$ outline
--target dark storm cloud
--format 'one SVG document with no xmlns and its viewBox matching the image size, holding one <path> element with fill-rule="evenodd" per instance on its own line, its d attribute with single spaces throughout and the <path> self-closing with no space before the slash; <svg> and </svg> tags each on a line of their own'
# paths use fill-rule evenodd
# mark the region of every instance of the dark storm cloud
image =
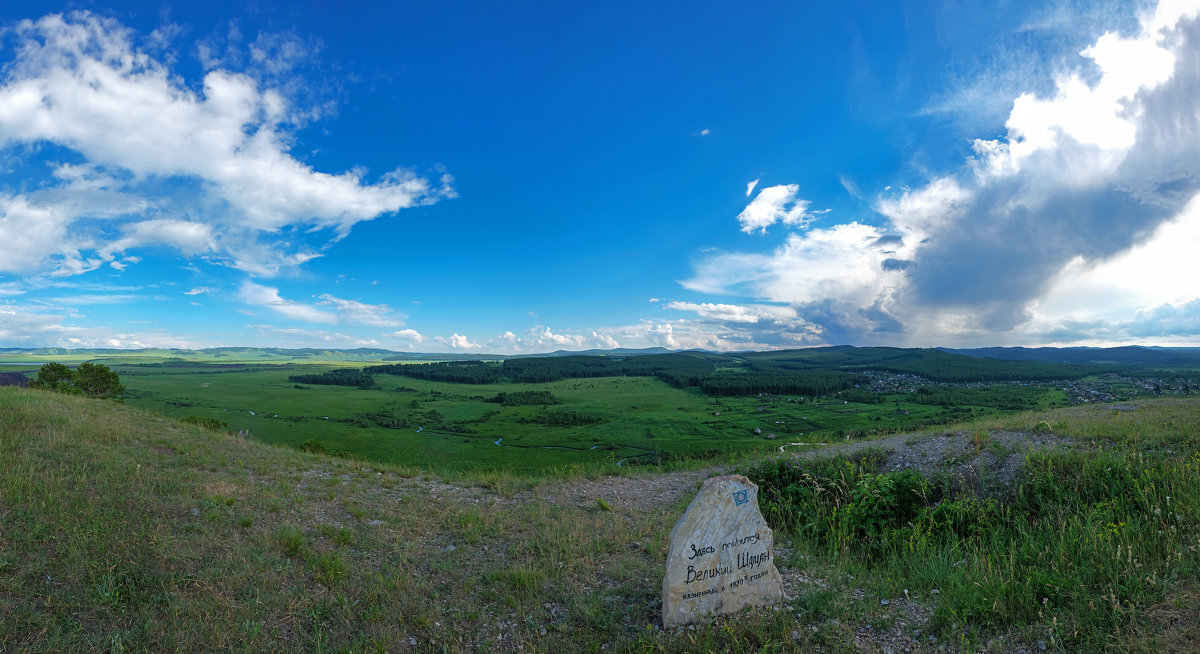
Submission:
<svg viewBox="0 0 1200 654">
<path fill-rule="evenodd" d="M 909 297 L 927 306 L 967 308 L 986 317 L 986 328 L 1006 330 L 1026 320 L 1025 305 L 1042 294 L 1061 268 L 1077 256 L 1092 261 L 1105 260 L 1145 241 L 1159 225 L 1175 216 L 1200 188 L 1200 22 L 1189 19 L 1178 28 L 1172 40 L 1177 40 L 1174 75 L 1166 82 L 1151 90 L 1143 89 L 1125 109 L 1136 125 L 1136 141 L 1117 167 L 1082 184 L 1075 174 L 1110 154 L 1059 133 L 1057 147 L 1040 150 L 1021 162 L 1019 172 L 991 178 L 955 208 L 961 212 L 942 229 L 931 232 L 918 253 L 916 266 L 907 267 Z"/>
</svg>

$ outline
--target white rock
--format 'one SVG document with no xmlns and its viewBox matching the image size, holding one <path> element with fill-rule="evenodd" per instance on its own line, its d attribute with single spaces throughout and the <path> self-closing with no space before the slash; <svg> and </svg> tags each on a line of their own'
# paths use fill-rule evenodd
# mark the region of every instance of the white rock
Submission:
<svg viewBox="0 0 1200 654">
<path fill-rule="evenodd" d="M 758 487 L 741 474 L 707 479 L 672 531 L 663 586 L 663 625 L 668 628 L 694 622 L 708 615 L 724 614 L 777 602 L 783 599 L 782 579 L 773 562 L 772 548 L 773 534 L 758 509 Z"/>
</svg>

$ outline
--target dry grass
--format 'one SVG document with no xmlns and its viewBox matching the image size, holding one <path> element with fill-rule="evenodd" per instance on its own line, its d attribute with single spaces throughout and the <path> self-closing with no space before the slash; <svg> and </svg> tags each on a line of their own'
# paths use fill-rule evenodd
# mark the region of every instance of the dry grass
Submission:
<svg viewBox="0 0 1200 654">
<path fill-rule="evenodd" d="M 1200 651 L 1200 586 L 1194 583 L 1176 589 L 1170 593 L 1159 603 L 1148 608 L 1145 615 L 1145 625 L 1138 633 L 1123 642 L 1123 646 L 1133 651 L 1172 653 L 1187 653 Z"/>
<path fill-rule="evenodd" d="M 613 647 L 655 621 L 665 538 L 678 506 L 645 514 L 542 501 L 538 485 L 494 476 L 480 485 L 451 483 L 434 476 L 265 446 L 111 404 L 24 390 L 0 390 L 0 651 L 143 651 L 242 649 L 248 651 L 571 650 Z"/>
</svg>

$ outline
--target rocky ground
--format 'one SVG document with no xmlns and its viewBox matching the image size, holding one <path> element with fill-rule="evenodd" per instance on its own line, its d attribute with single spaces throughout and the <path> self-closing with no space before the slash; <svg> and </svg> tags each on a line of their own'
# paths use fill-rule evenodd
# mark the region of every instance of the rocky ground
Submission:
<svg viewBox="0 0 1200 654">
<path fill-rule="evenodd" d="M 1001 431 L 970 433 L 958 432 L 899 435 L 877 440 L 786 449 L 781 457 L 807 458 L 853 453 L 870 447 L 888 452 L 886 470 L 916 469 L 926 475 L 949 474 L 955 484 L 968 485 L 990 494 L 1001 495 L 1010 490 L 1028 451 L 1074 447 L 1073 441 L 1056 436 L 1048 431 L 1033 432 Z M 707 477 L 737 472 L 730 465 L 655 474 L 550 482 L 500 495 L 485 489 L 443 483 L 431 488 L 431 493 L 459 497 L 496 506 L 533 502 L 593 509 L 601 502 L 635 522 L 649 517 L 679 513 Z M 861 651 L 897 652 L 958 651 L 953 644 L 940 641 L 924 631 L 932 612 L 929 597 L 904 596 L 879 599 L 880 605 L 895 616 L 889 628 L 881 630 L 868 623 L 844 626 L 844 631 L 852 635 L 854 648 Z M 780 566 L 787 596 L 793 596 L 811 589 L 828 587 L 827 581 L 799 569 Z M 992 652 L 1036 652 L 1045 648 L 1045 643 L 1021 643 L 1013 635 L 985 643 L 975 651 Z M 779 542 L 776 560 L 787 560 L 787 542 Z M 799 621 L 793 637 L 800 641 L 804 626 Z M 851 590 L 856 600 L 865 600 L 865 591 Z"/>
</svg>

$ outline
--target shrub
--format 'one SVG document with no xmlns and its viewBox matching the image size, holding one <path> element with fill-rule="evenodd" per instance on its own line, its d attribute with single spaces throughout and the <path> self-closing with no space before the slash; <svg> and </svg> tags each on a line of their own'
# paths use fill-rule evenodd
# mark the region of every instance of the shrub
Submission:
<svg viewBox="0 0 1200 654">
<path fill-rule="evenodd" d="M 748 472 L 748 476 L 759 485 L 763 514 L 772 525 L 791 531 L 813 543 L 826 545 L 836 551 L 854 551 L 877 554 L 892 540 L 891 536 L 917 519 L 928 502 L 929 487 L 924 475 L 912 470 L 876 473 L 884 457 L 881 452 L 868 451 L 850 457 L 840 456 L 814 461 L 800 462 L 783 460 L 767 463 Z"/>
<path fill-rule="evenodd" d="M 29 382 L 29 388 L 37 388 L 60 392 L 74 393 L 79 391 L 75 385 L 72 371 L 64 364 L 52 362 L 43 365 L 34 379 Z"/>
<path fill-rule="evenodd" d="M 81 363 L 75 371 L 74 378 L 76 387 L 86 395 L 99 398 L 118 397 L 124 394 L 125 390 L 124 386 L 120 384 L 119 376 L 106 366 L 92 363 Z"/>
<path fill-rule="evenodd" d="M 869 473 L 862 476 L 850 494 L 851 500 L 847 513 L 850 528 L 861 538 L 871 538 L 883 535 L 885 531 L 901 526 L 913 520 L 924 505 L 927 494 L 926 479 L 918 472 L 911 469 L 877 475 Z"/>
<path fill-rule="evenodd" d="M 536 390 L 529 391 L 502 392 L 487 401 L 501 404 L 505 406 L 546 405 L 562 403 L 561 401 L 549 391 Z"/>
<path fill-rule="evenodd" d="M 850 493 L 862 476 L 874 472 L 883 461 L 883 453 L 875 451 L 867 451 L 850 457 L 840 456 L 805 462 L 778 460 L 765 463 L 747 472 L 747 476 L 760 487 L 760 502 L 765 517 L 773 526 L 787 529 L 816 542 L 837 545 L 844 535 L 843 516 L 850 501 Z"/>
<path fill-rule="evenodd" d="M 79 393 L 98 398 L 121 397 L 125 392 L 125 388 L 120 383 L 119 376 L 106 366 L 98 364 L 81 363 L 75 371 L 71 371 L 65 364 L 51 362 L 43 365 L 35 379 L 30 382 L 30 387 L 68 393 Z"/>
<path fill-rule="evenodd" d="M 558 409 L 539 414 L 532 420 L 536 423 L 551 426 L 580 426 L 602 423 L 602 419 L 596 416 L 588 415 L 567 409 Z"/>
<path fill-rule="evenodd" d="M 179 420 L 182 422 L 197 425 L 215 431 L 228 431 L 228 427 L 227 423 L 216 418 L 193 415 L 189 415 Z"/>
<path fill-rule="evenodd" d="M 934 506 L 922 509 L 916 521 L 929 528 L 930 533 L 946 538 L 969 539 L 982 535 L 989 529 L 1001 523 L 1004 518 L 1001 504 L 994 499 L 989 498 L 964 497 L 952 500 L 946 500 Z"/>
<path fill-rule="evenodd" d="M 316 454 L 322 454 L 326 453 L 326 449 L 322 442 L 315 439 L 309 439 L 302 444 L 299 448 L 303 451 Z"/>
</svg>

